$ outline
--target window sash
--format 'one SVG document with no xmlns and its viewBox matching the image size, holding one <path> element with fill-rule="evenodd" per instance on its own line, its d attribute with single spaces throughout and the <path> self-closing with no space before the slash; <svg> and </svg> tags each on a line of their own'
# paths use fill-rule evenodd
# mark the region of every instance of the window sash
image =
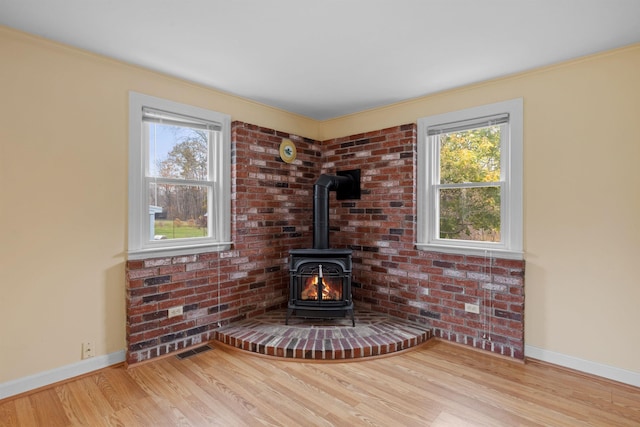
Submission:
<svg viewBox="0 0 640 427">
<path fill-rule="evenodd" d="M 142 245 L 152 247 L 160 247 L 186 243 L 199 240 L 216 240 L 217 236 L 216 228 L 217 218 L 214 207 L 214 194 L 220 194 L 214 191 L 216 184 L 216 176 L 215 172 L 217 147 L 221 134 L 219 125 L 208 121 L 196 119 L 181 115 L 143 107 L 142 112 L 142 141 L 144 153 L 143 157 L 145 174 L 144 179 L 144 200 L 151 200 L 150 188 L 151 184 L 161 185 L 165 184 L 170 185 L 188 187 L 194 186 L 207 188 L 207 206 L 206 210 L 207 222 L 207 236 L 202 236 L 170 239 L 170 242 L 154 240 L 151 235 Z M 204 130 L 208 133 L 207 168 L 207 177 L 201 180 L 195 179 L 172 178 L 152 175 L 149 154 L 150 148 L 150 128 L 146 123 L 156 123 L 171 126 L 186 127 L 200 130 Z M 150 229 L 152 217 L 145 215 L 143 222 L 144 231 Z"/>
<path fill-rule="evenodd" d="M 207 189 L 207 224 L 208 236 L 203 236 L 171 239 L 171 241 L 189 241 L 195 239 L 217 239 L 217 228 L 213 225 L 217 224 L 218 216 L 215 207 L 216 201 L 215 196 L 220 193 L 216 189 L 217 186 L 215 182 L 207 181 L 188 181 L 179 179 L 147 177 L 145 180 L 145 200 L 151 200 L 150 188 L 151 184 L 162 185 L 164 184 L 187 187 L 203 187 Z M 163 242 L 158 243 L 152 238 L 148 240 L 147 244 L 159 246 L 167 243 Z M 145 229 L 149 229 L 150 226 L 151 216 L 145 216 Z"/>
<path fill-rule="evenodd" d="M 449 133 L 451 133 L 480 128 L 505 124 L 509 123 L 509 113 L 504 113 L 502 114 L 492 115 L 490 116 L 452 122 L 429 126 L 427 129 L 427 136 L 431 136 Z"/>
<path fill-rule="evenodd" d="M 222 125 L 218 123 L 204 119 L 173 113 L 147 107 L 142 107 L 142 122 L 157 123 L 172 126 L 179 126 L 202 130 L 221 131 L 222 129 Z"/>
<path fill-rule="evenodd" d="M 506 187 L 506 182 L 498 181 L 500 182 L 449 184 L 432 185 L 434 198 L 433 202 L 434 210 L 432 217 L 433 222 L 430 226 L 432 231 L 431 238 L 431 242 L 442 244 L 458 244 L 463 242 L 466 244 L 483 245 L 481 244 L 500 246 L 504 245 L 505 234 L 503 231 L 505 227 L 505 223 L 506 219 L 505 212 L 508 208 L 508 204 L 505 203 L 506 193 L 505 189 Z M 441 200 L 440 189 L 464 189 L 487 188 L 495 187 L 499 188 L 500 198 L 500 226 L 499 230 L 500 236 L 500 241 L 496 242 L 477 240 L 461 239 L 445 238 L 441 237 L 441 231 L 440 227 L 441 217 L 441 213 L 440 204 Z"/>
<path fill-rule="evenodd" d="M 417 197 L 418 212 L 416 234 L 416 247 L 420 250 L 432 250 L 450 253 L 472 255 L 482 255 L 489 251 L 500 256 L 511 259 L 522 259 L 522 141 L 523 133 L 522 98 L 515 99 L 422 118 L 418 120 L 417 175 L 418 188 Z M 440 183 L 440 152 L 439 139 L 441 134 L 468 130 L 495 125 L 501 125 L 500 181 L 489 182 Z M 453 239 L 441 239 L 439 232 L 440 219 L 439 190 L 450 188 L 475 188 L 500 186 L 500 242 Z"/>
<path fill-rule="evenodd" d="M 129 113 L 129 208 L 128 259 L 142 259 L 159 256 L 176 256 L 223 250 L 228 250 L 231 246 L 230 236 L 231 202 L 231 117 L 225 114 L 138 93 L 130 92 Z M 154 122 L 209 131 L 210 136 L 209 145 L 208 180 L 204 181 L 149 176 L 149 145 L 144 135 L 149 124 Z M 184 186 L 207 187 L 207 218 L 210 237 L 196 237 L 169 239 L 156 241 L 150 240 L 150 182 Z"/>
<path fill-rule="evenodd" d="M 431 155 L 432 153 L 433 170 L 436 175 L 431 183 L 434 185 L 441 185 L 442 180 L 440 175 L 441 169 L 441 136 L 447 134 L 474 130 L 499 125 L 496 123 L 488 124 L 484 121 L 479 122 L 472 120 L 450 123 L 450 125 L 461 124 L 454 129 L 448 129 L 444 132 L 427 136 L 428 142 L 432 148 Z M 505 176 L 509 176 L 508 170 L 509 166 L 509 150 L 510 142 L 508 114 L 500 116 L 508 121 L 499 124 L 500 128 L 500 181 L 505 182 Z M 438 128 L 435 126 L 428 129 Z M 462 123 L 466 123 L 463 128 Z M 479 181 L 471 181 L 474 182 L 481 182 Z"/>
<path fill-rule="evenodd" d="M 431 159 L 430 163 L 432 171 L 431 180 L 427 185 L 432 189 L 428 192 L 432 195 L 430 202 L 433 209 L 429 218 L 430 242 L 447 245 L 454 245 L 462 242 L 466 243 L 505 246 L 505 237 L 502 229 L 505 225 L 505 212 L 509 203 L 509 193 L 504 189 L 508 186 L 504 180 L 504 176 L 509 176 L 509 164 L 507 155 L 509 144 L 509 114 L 505 113 L 491 116 L 453 122 L 428 127 L 426 137 L 431 148 Z M 491 242 L 460 239 L 448 239 L 440 237 L 440 189 L 469 188 L 480 188 L 483 187 L 500 187 L 500 211 L 501 215 L 500 222 L 500 242 Z M 496 125 L 500 125 L 501 129 L 500 142 L 500 165 L 501 181 L 495 182 L 486 182 L 478 181 L 459 183 L 441 184 L 441 167 L 440 163 L 441 155 L 441 135 L 458 132 L 462 132 Z M 434 130 L 440 130 L 437 134 Z"/>
<path fill-rule="evenodd" d="M 467 188 L 490 187 L 501 187 L 506 183 L 503 181 L 495 181 L 493 182 L 476 182 L 462 183 L 440 184 L 433 184 L 432 187 L 436 189 L 444 188 L 442 189 L 451 188 Z"/>
<path fill-rule="evenodd" d="M 216 153 L 219 153 L 218 145 L 222 139 L 222 132 L 203 128 L 202 130 L 208 130 L 208 140 L 207 144 L 208 148 L 207 155 L 207 178 L 198 182 L 216 181 L 217 177 L 217 168 Z M 149 154 L 151 149 L 149 141 L 150 141 L 151 128 L 144 123 L 160 123 L 160 122 L 143 121 L 142 128 L 142 134 L 143 154 L 145 177 L 156 177 L 161 180 L 162 176 L 151 174 L 151 165 L 149 162 Z M 167 125 L 194 128 L 193 126 L 187 126 L 178 121 L 172 124 L 165 122 L 161 124 Z M 189 181 L 185 179 L 178 178 L 184 181 Z"/>
</svg>

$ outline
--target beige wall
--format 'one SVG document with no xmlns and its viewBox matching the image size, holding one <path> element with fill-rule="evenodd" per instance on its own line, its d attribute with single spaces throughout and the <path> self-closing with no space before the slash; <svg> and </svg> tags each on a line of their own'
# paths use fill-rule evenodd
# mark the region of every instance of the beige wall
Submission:
<svg viewBox="0 0 640 427">
<path fill-rule="evenodd" d="M 525 170 L 526 340 L 529 345 L 640 373 L 640 342 L 636 329 L 640 322 L 640 289 L 634 267 L 640 257 L 640 190 L 640 170 L 635 164 L 640 157 L 640 46 L 537 71 L 320 123 L 215 91 L 62 46 L 0 27 L 0 222 L 3 226 L 0 248 L 0 383 L 80 361 L 81 341 L 96 341 L 98 356 L 121 350 L 125 347 L 124 280 L 127 205 L 127 126 L 128 90 L 132 90 L 231 114 L 234 119 L 322 140 L 415 121 L 418 117 L 517 97 L 525 98 Z"/>
<path fill-rule="evenodd" d="M 527 73 L 324 122 L 320 136 L 322 140 L 347 134 L 355 134 L 398 124 L 415 122 L 420 117 L 518 97 L 524 98 L 524 231 L 526 268 L 525 285 L 525 344 L 531 346 L 597 363 L 640 373 L 640 273 L 640 141 L 640 44 L 627 48 Z"/>
<path fill-rule="evenodd" d="M 227 113 L 234 119 L 314 138 L 319 130 L 317 122 L 161 75 L 48 42 L 0 27 L 0 222 L 3 226 L 0 241 L 0 383 L 78 362 L 81 355 L 81 343 L 86 340 L 95 341 L 97 356 L 125 349 L 125 308 L 124 269 L 127 228 L 128 91 L 132 90 Z"/>
</svg>

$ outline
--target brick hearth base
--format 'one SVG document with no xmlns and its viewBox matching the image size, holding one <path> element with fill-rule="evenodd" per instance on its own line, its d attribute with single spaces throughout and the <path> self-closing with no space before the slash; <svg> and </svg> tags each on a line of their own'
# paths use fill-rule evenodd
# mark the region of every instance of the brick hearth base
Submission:
<svg viewBox="0 0 640 427">
<path fill-rule="evenodd" d="M 382 355 L 410 348 L 426 341 L 431 337 L 431 331 L 425 326 L 409 323 L 400 319 L 391 318 L 383 314 L 370 312 L 355 312 L 356 326 L 351 326 L 351 318 L 324 320 L 299 318 L 294 316 L 289 318 L 289 325 L 285 325 L 286 310 L 279 310 L 221 328 L 217 331 L 216 339 L 225 344 L 248 351 L 265 355 L 294 359 L 337 360 L 354 359 Z"/>
</svg>

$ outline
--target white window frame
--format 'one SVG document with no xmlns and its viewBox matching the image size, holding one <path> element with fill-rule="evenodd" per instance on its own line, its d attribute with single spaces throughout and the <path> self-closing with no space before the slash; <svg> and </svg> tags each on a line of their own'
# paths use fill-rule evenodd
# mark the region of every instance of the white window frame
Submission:
<svg viewBox="0 0 640 427">
<path fill-rule="evenodd" d="M 128 188 L 129 192 L 128 227 L 128 259 L 142 259 L 154 257 L 175 256 L 227 250 L 230 248 L 231 188 L 231 119 L 229 115 L 130 91 L 129 98 L 129 177 Z M 143 108 L 163 111 L 172 114 L 194 118 L 219 124 L 221 128 L 221 141 L 210 144 L 209 181 L 205 182 L 210 189 L 209 206 L 210 217 L 209 222 L 210 236 L 200 238 L 153 240 L 149 239 L 150 222 L 148 188 L 148 145 L 144 139 Z"/>
<path fill-rule="evenodd" d="M 491 256 L 513 259 L 523 259 L 523 99 L 520 98 L 426 117 L 418 119 L 417 163 L 417 214 L 416 249 L 458 254 L 485 256 L 490 252 Z M 428 136 L 428 130 L 432 128 L 458 122 L 473 121 L 485 117 L 497 116 L 501 114 L 509 114 L 506 137 L 501 138 L 501 242 L 488 242 L 464 240 L 443 239 L 438 236 L 439 206 L 434 186 L 438 184 L 439 164 L 439 145 L 436 137 Z"/>
</svg>

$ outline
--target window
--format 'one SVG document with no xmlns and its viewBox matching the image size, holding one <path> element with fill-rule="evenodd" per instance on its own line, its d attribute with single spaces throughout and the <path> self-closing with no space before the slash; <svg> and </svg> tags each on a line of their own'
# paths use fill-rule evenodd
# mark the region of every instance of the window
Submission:
<svg viewBox="0 0 640 427">
<path fill-rule="evenodd" d="M 427 117 L 418 120 L 418 188 L 417 249 L 455 253 L 485 255 L 488 251 L 497 256 L 516 259 L 522 259 L 522 177 L 523 115 L 522 98 L 454 112 Z"/>
<path fill-rule="evenodd" d="M 156 256 L 169 256 L 229 249 L 230 241 L 230 116 L 166 100 L 131 92 L 130 97 L 129 188 L 129 259 L 138 259 Z"/>
</svg>

